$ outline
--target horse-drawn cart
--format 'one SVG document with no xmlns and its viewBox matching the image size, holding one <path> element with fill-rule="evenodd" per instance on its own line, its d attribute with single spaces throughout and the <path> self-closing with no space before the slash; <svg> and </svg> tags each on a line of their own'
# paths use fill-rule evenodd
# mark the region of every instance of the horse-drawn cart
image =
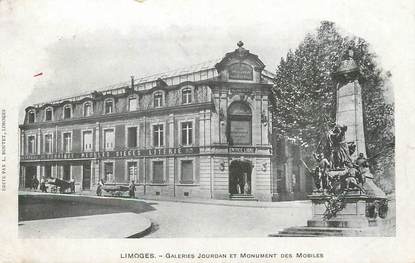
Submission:
<svg viewBox="0 0 415 263">
<path fill-rule="evenodd" d="M 67 193 L 71 193 L 75 192 L 75 187 L 74 182 L 70 182 L 57 178 L 48 178 L 46 181 L 46 183 L 50 185 L 50 188 L 51 192 Z"/>
<path fill-rule="evenodd" d="M 120 197 L 121 196 L 130 189 L 128 188 L 130 187 L 123 185 L 111 185 L 105 184 L 100 188 L 104 191 L 108 193 L 112 196 L 116 196 Z"/>
</svg>

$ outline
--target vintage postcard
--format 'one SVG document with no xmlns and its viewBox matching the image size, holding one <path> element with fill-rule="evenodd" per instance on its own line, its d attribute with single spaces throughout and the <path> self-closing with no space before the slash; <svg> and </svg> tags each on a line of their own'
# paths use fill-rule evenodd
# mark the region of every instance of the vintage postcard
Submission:
<svg viewBox="0 0 415 263">
<path fill-rule="evenodd" d="M 0 52 L 1 210 L 0 262 L 261 262 L 415 262 L 415 255 L 411 249 L 414 232 L 412 194 L 414 189 L 413 162 L 415 145 L 410 137 L 414 122 L 413 92 L 415 4 L 411 1 L 183 1 L 132 0 L 118 1 L 4 1 L 0 2 Z"/>
</svg>

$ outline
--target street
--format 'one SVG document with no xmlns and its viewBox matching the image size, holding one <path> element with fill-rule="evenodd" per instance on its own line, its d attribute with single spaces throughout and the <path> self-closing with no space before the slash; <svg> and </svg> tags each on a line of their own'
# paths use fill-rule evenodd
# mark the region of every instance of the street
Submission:
<svg viewBox="0 0 415 263">
<path fill-rule="evenodd" d="M 248 207 L 216 205 L 161 201 L 148 202 L 156 209 L 141 214 L 152 221 L 154 227 L 152 232 L 145 237 L 152 238 L 165 238 L 196 237 L 200 238 L 207 237 L 266 237 L 272 233 L 276 233 L 280 230 L 286 227 L 300 225 L 306 225 L 306 221 L 311 217 L 311 204 L 304 202 L 293 202 L 289 205 L 279 205 L 275 202 L 275 207 Z"/>
</svg>

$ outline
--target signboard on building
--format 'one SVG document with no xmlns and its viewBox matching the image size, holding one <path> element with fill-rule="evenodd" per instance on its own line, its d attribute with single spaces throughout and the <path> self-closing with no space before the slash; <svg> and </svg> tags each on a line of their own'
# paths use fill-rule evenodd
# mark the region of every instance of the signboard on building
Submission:
<svg viewBox="0 0 415 263">
<path fill-rule="evenodd" d="M 251 66 L 247 64 L 243 63 L 237 63 L 230 65 L 229 68 L 228 67 L 229 79 L 238 80 L 253 80 L 253 70 Z"/>
<path fill-rule="evenodd" d="M 230 153 L 255 153 L 255 147 L 230 147 L 229 150 Z"/>
<path fill-rule="evenodd" d="M 238 145 L 250 144 L 251 142 L 251 134 L 250 121 L 240 120 L 232 120 L 231 122 L 230 133 L 232 140 L 233 144 Z"/>
<path fill-rule="evenodd" d="M 178 148 L 169 148 L 153 149 L 131 150 L 112 151 L 98 152 L 67 153 L 44 154 L 36 155 L 27 155 L 21 156 L 21 161 L 40 160 L 56 160 L 79 159 L 97 159 L 129 157 L 138 157 L 140 156 L 145 157 L 152 156 L 173 155 L 177 155 L 198 154 L 200 151 L 199 147 L 182 147 Z"/>
</svg>

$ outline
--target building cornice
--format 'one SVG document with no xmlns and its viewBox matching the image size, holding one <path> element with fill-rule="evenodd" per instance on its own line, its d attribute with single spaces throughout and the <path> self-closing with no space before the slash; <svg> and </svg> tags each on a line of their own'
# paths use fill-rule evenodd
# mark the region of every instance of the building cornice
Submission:
<svg viewBox="0 0 415 263">
<path fill-rule="evenodd" d="M 203 103 L 187 104 L 174 106 L 170 107 L 157 108 L 141 110 L 118 113 L 115 113 L 103 115 L 86 117 L 75 118 L 66 120 L 53 121 L 33 123 L 29 124 L 23 124 L 19 125 L 19 129 L 25 129 L 48 128 L 58 126 L 63 126 L 70 125 L 91 123 L 102 122 L 114 121 L 122 119 L 132 119 L 145 116 L 147 117 L 150 116 L 168 115 L 172 113 L 184 113 L 188 112 L 197 111 L 197 112 L 202 109 L 212 109 L 214 106 L 213 102 L 205 102 Z"/>
</svg>

